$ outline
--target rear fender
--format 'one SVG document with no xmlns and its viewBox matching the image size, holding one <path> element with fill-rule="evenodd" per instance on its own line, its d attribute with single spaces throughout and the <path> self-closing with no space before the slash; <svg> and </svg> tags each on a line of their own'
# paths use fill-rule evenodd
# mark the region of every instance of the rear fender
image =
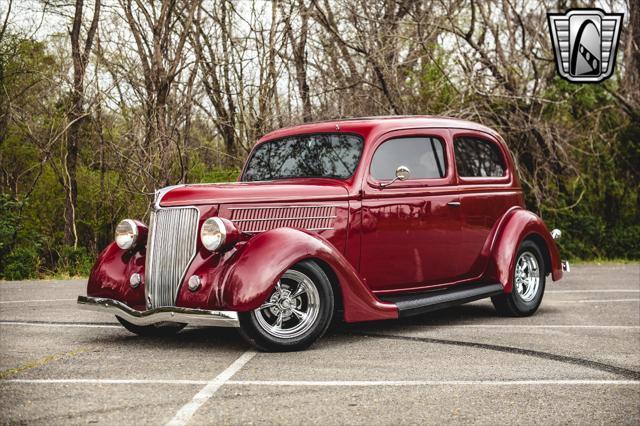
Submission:
<svg viewBox="0 0 640 426">
<path fill-rule="evenodd" d="M 257 308 L 268 298 L 281 275 L 292 266 L 305 259 L 316 259 L 322 261 L 332 269 L 336 276 L 342 297 L 345 321 L 351 322 L 398 318 L 397 305 L 382 302 L 374 296 L 358 276 L 357 272 L 338 250 L 327 241 L 318 235 L 290 228 L 280 228 L 259 234 L 249 240 L 229 269 L 221 289 L 223 304 L 237 311 L 249 311 Z"/>
<path fill-rule="evenodd" d="M 533 213 L 521 208 L 516 208 L 508 211 L 503 218 L 495 237 L 485 275 L 486 279 L 503 284 L 505 293 L 511 293 L 513 284 L 513 273 L 518 248 L 524 239 L 532 239 L 539 244 L 543 244 L 542 251 L 546 258 L 545 263 L 551 264 L 550 272 L 554 282 L 562 278 L 562 267 L 558 249 L 542 219 Z"/>
</svg>

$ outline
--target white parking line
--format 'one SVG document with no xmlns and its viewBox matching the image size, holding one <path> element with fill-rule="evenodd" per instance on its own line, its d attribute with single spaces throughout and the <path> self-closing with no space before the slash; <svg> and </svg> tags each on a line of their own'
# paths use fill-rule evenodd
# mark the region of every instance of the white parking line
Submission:
<svg viewBox="0 0 640 426">
<path fill-rule="evenodd" d="M 191 401 L 184 405 L 165 426 L 179 426 L 186 425 L 198 409 L 208 400 L 213 396 L 218 389 L 222 386 L 249 361 L 257 354 L 253 351 L 247 351 L 216 377 L 210 381 L 193 397 Z"/>
<path fill-rule="evenodd" d="M 640 385 L 640 381 L 635 380 L 550 380 L 540 379 L 542 380 L 425 380 L 403 381 L 254 381 L 250 380 L 244 381 L 228 381 L 227 385 L 283 386 L 307 386 L 330 387 L 353 386 L 517 386 L 540 385 Z"/>
<path fill-rule="evenodd" d="M 595 289 L 585 289 L 583 290 L 545 290 L 545 294 L 549 293 L 558 294 L 584 293 L 640 293 L 640 289 L 599 289 L 601 290 Z"/>
<path fill-rule="evenodd" d="M 75 301 L 78 299 L 38 299 L 36 300 L 16 300 L 0 301 L 0 304 L 23 303 L 41 303 L 50 302 Z"/>
<path fill-rule="evenodd" d="M 75 324 L 47 323 L 23 322 L 17 321 L 0 321 L 0 326 L 6 325 L 15 326 L 22 326 L 45 327 L 82 328 L 115 328 L 120 329 L 123 327 L 116 324 L 112 325 L 104 324 Z"/>
<path fill-rule="evenodd" d="M 635 298 L 631 299 L 589 299 L 577 300 L 555 301 L 551 303 L 561 304 L 584 303 L 619 303 L 636 302 L 640 302 L 640 298 Z"/>
<path fill-rule="evenodd" d="M 0 383 L 6 383 L 43 384 L 96 384 L 100 385 L 107 384 L 152 384 L 185 385 L 201 385 L 209 383 L 207 380 L 181 380 L 159 379 L 9 379 L 7 380 L 0 380 Z"/>
<path fill-rule="evenodd" d="M 182 424 L 186 424 L 198 408 L 207 400 L 223 385 L 250 386 L 294 386 L 325 387 L 350 387 L 403 386 L 517 386 L 540 385 L 640 385 L 640 380 L 574 379 L 543 379 L 521 380 L 400 380 L 387 381 L 383 380 L 368 381 L 364 380 L 318 381 L 292 380 L 285 381 L 269 380 L 220 380 L 216 383 L 217 387 L 211 393 L 209 386 L 227 371 L 227 369 L 212 381 L 194 380 L 130 379 L 16 379 L 0 380 L 0 384 L 5 383 L 38 384 L 117 384 L 132 385 L 143 384 L 186 385 L 199 385 L 206 384 L 207 386 L 197 394 L 191 402 L 184 406 L 168 424 Z M 198 405 L 189 407 L 188 413 L 184 409 L 195 401 L 196 397 L 200 397 Z M 247 358 L 242 365 L 236 366 L 239 359 L 228 368 L 237 366 L 236 373 L 248 360 Z M 176 419 L 182 412 L 182 416 L 177 423 Z M 208 389 L 205 396 L 204 389 Z"/>
<path fill-rule="evenodd" d="M 431 325 L 428 331 L 436 330 L 440 328 L 474 328 L 519 329 L 569 329 L 579 329 L 630 330 L 639 330 L 640 326 L 632 325 L 594 325 L 566 324 L 548 325 L 532 324 L 528 325 L 522 324 L 512 324 L 506 323 L 504 324 L 443 324 L 441 325 L 437 324 Z"/>
</svg>

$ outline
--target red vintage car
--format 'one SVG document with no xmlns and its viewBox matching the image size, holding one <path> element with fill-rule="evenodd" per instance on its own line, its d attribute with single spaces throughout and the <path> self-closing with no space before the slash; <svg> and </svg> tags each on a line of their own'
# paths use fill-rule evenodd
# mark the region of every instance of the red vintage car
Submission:
<svg viewBox="0 0 640 426">
<path fill-rule="evenodd" d="M 237 183 L 176 185 L 157 191 L 148 228 L 141 221 L 126 219 L 117 226 L 115 240 L 99 257 L 88 280 L 87 295 L 77 298 L 81 307 L 113 313 L 126 329 L 140 335 L 175 333 L 187 324 L 239 327 L 243 336 L 259 349 L 281 351 L 304 349 L 324 334 L 335 316 L 348 322 L 394 319 L 490 297 L 498 313 L 513 316 L 533 315 L 541 303 L 547 275 L 557 281 L 569 265 L 561 260 L 554 240 L 561 232 L 550 232 L 539 217 L 525 209 L 522 192 L 511 155 L 499 133 L 473 122 L 437 117 L 373 117 L 307 124 L 274 131 L 256 142 Z"/>
</svg>

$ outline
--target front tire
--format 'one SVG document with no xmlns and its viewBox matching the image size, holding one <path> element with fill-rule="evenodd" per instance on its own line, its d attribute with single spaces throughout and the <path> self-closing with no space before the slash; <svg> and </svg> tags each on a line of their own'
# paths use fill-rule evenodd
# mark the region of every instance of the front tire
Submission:
<svg viewBox="0 0 640 426">
<path fill-rule="evenodd" d="M 116 316 L 116 319 L 120 322 L 122 326 L 130 332 L 140 336 L 157 337 L 171 336 L 176 334 L 186 326 L 186 324 L 157 325 L 140 326 L 129 322 L 120 317 Z"/>
<path fill-rule="evenodd" d="M 545 286 L 546 271 L 542 254 L 538 246 L 533 242 L 529 240 L 525 240 L 520 246 L 517 253 L 513 274 L 513 287 L 511 293 L 498 295 L 492 298 L 493 304 L 498 313 L 504 316 L 519 317 L 530 316 L 534 314 L 539 307 L 543 297 Z"/>
<path fill-rule="evenodd" d="M 260 350 L 282 352 L 306 349 L 325 333 L 331 322 L 334 310 L 334 299 L 332 286 L 326 274 L 314 261 L 302 261 L 285 272 L 278 281 L 270 296 L 259 308 L 249 312 L 239 313 L 240 329 L 243 336 L 246 340 Z"/>
</svg>

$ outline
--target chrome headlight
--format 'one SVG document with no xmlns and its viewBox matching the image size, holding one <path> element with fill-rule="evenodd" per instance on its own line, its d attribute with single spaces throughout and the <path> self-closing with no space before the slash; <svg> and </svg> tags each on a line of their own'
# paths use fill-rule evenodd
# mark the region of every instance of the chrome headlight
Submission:
<svg viewBox="0 0 640 426">
<path fill-rule="evenodd" d="M 216 251 L 233 246 L 238 240 L 239 233 L 233 224 L 228 220 L 216 217 L 206 219 L 201 228 L 200 236 L 203 246 L 210 251 Z"/>
<path fill-rule="evenodd" d="M 137 240 L 139 235 L 139 230 L 137 225 L 134 221 L 129 219 L 125 219 L 118 224 L 115 231 L 115 241 L 118 246 L 123 250 L 127 250 L 133 247 Z"/>
<path fill-rule="evenodd" d="M 201 230 L 201 241 L 205 248 L 211 251 L 215 251 L 224 245 L 227 233 L 225 225 L 220 218 L 214 217 L 206 220 L 203 224 Z"/>
</svg>

